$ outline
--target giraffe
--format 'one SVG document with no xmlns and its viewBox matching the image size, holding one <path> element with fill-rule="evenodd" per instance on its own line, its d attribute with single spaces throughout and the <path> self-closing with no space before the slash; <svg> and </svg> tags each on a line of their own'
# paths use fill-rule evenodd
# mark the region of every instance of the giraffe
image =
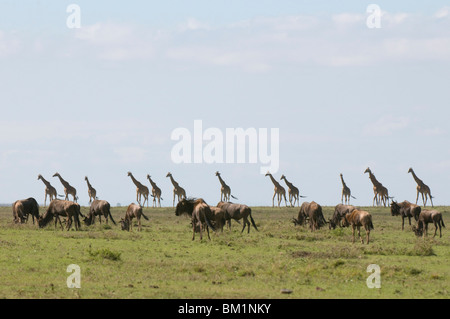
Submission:
<svg viewBox="0 0 450 319">
<path fill-rule="evenodd" d="M 173 205 L 175 208 L 175 199 L 176 195 L 178 197 L 178 201 L 180 201 L 180 197 L 181 199 L 185 199 L 186 197 L 186 193 L 184 189 L 174 180 L 172 175 L 169 171 L 166 177 L 169 177 L 174 187 L 173 194 L 174 194 L 173 199 Z"/>
<path fill-rule="evenodd" d="M 275 187 L 274 190 L 274 194 L 272 199 L 273 203 L 273 206 L 271 207 L 274 207 L 274 200 L 275 196 L 277 196 L 278 202 L 278 206 L 279 208 L 283 197 L 284 197 L 285 203 L 287 207 L 286 193 L 284 188 L 275 180 L 270 172 L 266 172 L 265 176 L 269 176 L 271 180 Z"/>
<path fill-rule="evenodd" d="M 217 171 L 215 175 L 217 176 L 221 184 L 221 201 L 227 202 L 230 201 L 230 196 L 234 198 L 234 199 L 238 199 L 232 195 L 231 194 L 231 189 L 225 182 L 221 177 L 220 173 Z"/>
<path fill-rule="evenodd" d="M 61 177 L 59 173 L 56 173 L 52 176 L 54 177 L 58 177 L 61 183 L 64 187 L 65 199 L 67 202 L 69 199 L 69 195 L 71 195 L 73 196 L 73 200 L 76 204 L 78 199 L 78 198 L 76 195 L 76 189 L 72 186 L 66 181 Z"/>
<path fill-rule="evenodd" d="M 282 175 L 280 179 L 281 180 L 285 179 L 284 180 L 288 188 L 289 201 L 291 205 L 291 207 L 294 207 L 296 202 L 299 207 L 299 198 L 302 197 L 302 198 L 306 196 L 300 196 L 299 193 L 299 189 L 296 187 L 286 179 L 285 175 Z M 292 200 L 293 198 L 294 202 L 292 204 Z"/>
<path fill-rule="evenodd" d="M 343 178 L 343 174 L 341 172 L 340 176 L 341 180 L 343 186 L 341 199 L 341 203 L 344 204 L 344 200 L 345 198 L 345 203 L 346 205 L 350 205 L 350 197 L 356 199 L 355 197 L 351 195 L 351 191 L 349 187 L 346 184 Z"/>
<path fill-rule="evenodd" d="M 88 188 L 89 204 L 91 204 L 93 200 L 97 199 L 96 195 L 96 191 L 92 186 L 89 181 L 87 176 L 85 176 L 85 180 L 87 183 Z"/>
<path fill-rule="evenodd" d="M 153 206 L 151 207 L 157 207 L 156 200 L 157 198 L 158 200 L 159 207 L 161 207 L 161 203 L 160 203 L 162 191 L 161 190 L 151 178 L 152 177 L 148 174 L 147 173 L 147 178 L 152 186 L 152 195 L 151 195 L 153 198 Z"/>
<path fill-rule="evenodd" d="M 147 208 L 148 206 L 148 201 L 149 191 L 148 187 L 145 186 L 135 179 L 131 172 L 127 172 L 129 173 L 126 175 L 130 176 L 133 182 L 136 186 L 136 196 L 137 194 L 136 200 L 139 204 L 141 206 L 145 206 L 144 205 L 147 200 Z M 143 195 L 144 197 L 144 201 L 141 205 L 141 199 Z"/>
<path fill-rule="evenodd" d="M 369 167 L 363 172 L 369 174 L 369 178 L 371 181 L 373 185 L 373 190 L 375 195 L 373 199 L 373 206 L 375 206 L 375 200 L 377 203 L 377 207 L 379 204 L 383 204 L 386 208 L 386 203 L 389 207 L 389 197 L 387 188 L 382 185 L 376 178 L 371 171 Z"/>
<path fill-rule="evenodd" d="M 429 195 L 432 206 L 433 208 L 434 206 L 432 200 L 433 196 L 431 194 L 430 188 L 420 179 L 417 176 L 412 168 L 409 168 L 408 173 L 411 173 L 413 177 L 417 184 L 417 188 L 416 186 L 417 191 L 416 204 L 416 206 L 418 201 L 419 195 L 419 193 L 421 193 L 424 207 L 426 207 L 426 205 Z"/>
<path fill-rule="evenodd" d="M 45 185 L 46 186 L 45 191 L 44 207 L 46 206 L 46 202 L 47 196 L 48 194 L 50 202 L 54 199 L 58 198 L 57 197 L 57 192 L 55 188 L 45 179 L 39 173 L 38 177 L 38 181 L 40 178 Z"/>
</svg>

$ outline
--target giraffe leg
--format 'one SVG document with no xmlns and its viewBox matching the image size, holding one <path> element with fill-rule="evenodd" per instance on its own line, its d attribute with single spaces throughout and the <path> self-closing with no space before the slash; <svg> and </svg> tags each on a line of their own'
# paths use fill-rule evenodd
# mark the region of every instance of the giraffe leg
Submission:
<svg viewBox="0 0 450 319">
<path fill-rule="evenodd" d="M 418 201 L 419 195 L 419 190 L 417 190 L 416 202 L 416 206 Z"/>
<path fill-rule="evenodd" d="M 274 199 L 277 193 L 275 192 L 272 199 L 273 204 L 272 207 L 274 207 Z"/>
</svg>

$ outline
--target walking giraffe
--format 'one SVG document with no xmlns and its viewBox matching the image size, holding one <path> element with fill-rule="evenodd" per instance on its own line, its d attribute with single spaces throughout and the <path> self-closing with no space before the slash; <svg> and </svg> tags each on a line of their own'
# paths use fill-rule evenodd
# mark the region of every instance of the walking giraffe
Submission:
<svg viewBox="0 0 450 319">
<path fill-rule="evenodd" d="M 186 198 L 186 193 L 184 189 L 174 180 L 172 175 L 170 172 L 165 176 L 168 177 L 169 177 L 174 187 L 173 194 L 174 194 L 173 199 L 173 205 L 175 208 L 175 198 L 177 195 L 179 201 Z"/>
<path fill-rule="evenodd" d="M 271 207 L 274 207 L 274 200 L 275 196 L 277 196 L 278 202 L 278 206 L 279 208 L 283 197 L 284 197 L 285 203 L 287 207 L 287 202 L 285 189 L 275 180 L 270 172 L 266 172 L 265 176 L 269 176 L 271 180 L 274 185 L 274 194 L 272 199 L 273 203 L 273 206 Z"/>
<path fill-rule="evenodd" d="M 382 185 L 376 178 L 371 171 L 369 167 L 363 172 L 369 174 L 369 178 L 371 181 L 373 185 L 373 190 L 375 195 L 373 199 L 373 206 L 375 206 L 375 200 L 377 203 L 377 207 L 379 204 L 383 204 L 386 208 L 386 203 L 388 207 L 389 205 L 389 197 L 387 188 Z"/>
<path fill-rule="evenodd" d="M 306 196 L 300 196 L 299 193 L 299 189 L 296 187 L 286 179 L 285 175 L 282 175 L 280 179 L 281 180 L 285 179 L 284 180 L 285 182 L 288 187 L 288 193 L 289 201 L 292 207 L 294 207 L 297 200 L 297 204 L 299 207 L 299 198 L 302 197 L 302 198 Z M 293 198 L 294 202 L 292 204 L 292 200 Z"/>
<path fill-rule="evenodd" d="M 148 174 L 147 173 L 147 178 L 152 186 L 152 191 L 153 203 L 152 207 L 157 207 L 156 200 L 157 198 L 159 207 L 161 207 L 161 203 L 160 203 L 162 191 L 161 190 L 151 178 L 152 177 Z"/>
<path fill-rule="evenodd" d="M 215 175 L 217 176 L 221 185 L 221 201 L 227 202 L 230 201 L 230 196 L 234 198 L 234 199 L 238 199 L 232 195 L 231 194 L 231 189 L 225 182 L 221 177 L 220 173 L 217 171 Z"/>
<path fill-rule="evenodd" d="M 65 199 L 67 201 L 69 201 L 69 195 L 72 195 L 73 197 L 73 201 L 76 203 L 78 199 L 78 198 L 76 195 L 76 189 L 72 186 L 66 181 L 61 177 L 59 173 L 56 173 L 52 176 L 54 177 L 58 177 L 61 183 L 64 187 Z"/>
<path fill-rule="evenodd" d="M 426 207 L 426 205 L 429 195 L 432 206 L 433 207 L 434 207 L 432 199 L 433 197 L 431 194 L 430 188 L 420 179 L 417 176 L 412 168 L 409 168 L 408 173 L 411 173 L 413 177 L 417 184 L 417 188 L 416 186 L 417 191 L 416 204 L 417 205 L 418 200 L 419 196 L 419 192 L 422 196 L 422 198 L 424 207 Z"/>
<path fill-rule="evenodd" d="M 140 206 L 144 206 L 145 202 L 147 202 L 147 208 L 148 206 L 149 189 L 146 186 L 142 184 L 134 178 L 134 177 L 131 172 L 128 172 L 128 175 L 132 180 L 136 187 L 136 196 L 137 194 L 136 200 L 139 204 Z M 144 197 L 144 201 L 141 205 L 141 199 L 143 195 Z"/>
<path fill-rule="evenodd" d="M 89 181 L 87 176 L 85 176 L 85 180 L 87 183 L 88 188 L 89 204 L 91 204 L 96 198 L 96 192 L 95 188 L 93 188 Z"/>
<path fill-rule="evenodd" d="M 346 184 L 343 178 L 343 174 L 341 172 L 340 176 L 343 187 L 342 190 L 341 203 L 344 204 L 344 198 L 345 200 L 345 204 L 348 205 L 350 204 L 350 197 L 356 199 L 355 197 L 351 195 L 351 191 L 349 187 Z"/>
<path fill-rule="evenodd" d="M 46 186 L 45 191 L 44 208 L 46 205 L 46 201 L 48 195 L 49 197 L 50 202 L 54 199 L 58 198 L 57 197 L 57 192 L 55 188 L 45 179 L 39 173 L 38 177 L 38 181 L 40 178 L 45 185 Z"/>
</svg>

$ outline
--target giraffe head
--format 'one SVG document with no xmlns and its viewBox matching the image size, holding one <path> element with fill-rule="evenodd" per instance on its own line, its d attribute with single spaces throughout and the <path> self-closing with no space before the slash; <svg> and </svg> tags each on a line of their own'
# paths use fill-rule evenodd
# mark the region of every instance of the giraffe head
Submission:
<svg viewBox="0 0 450 319">
<path fill-rule="evenodd" d="M 220 176 L 220 174 L 217 170 L 215 174 L 216 176 Z"/>
<path fill-rule="evenodd" d="M 42 179 L 42 175 L 40 174 L 39 174 L 37 179 L 40 180 L 38 179 Z"/>
<path fill-rule="evenodd" d="M 173 176 L 172 175 L 169 171 L 166 176 L 167 177 Z"/>
<path fill-rule="evenodd" d="M 55 177 L 59 176 L 61 175 L 57 172 L 52 176 Z"/>
<path fill-rule="evenodd" d="M 88 177 L 86 175 L 85 177 L 85 181 L 88 181 Z"/>
<path fill-rule="evenodd" d="M 133 173 L 129 172 L 128 171 L 127 176 L 131 176 L 132 174 Z"/>
<path fill-rule="evenodd" d="M 147 179 L 150 179 L 151 177 L 148 173 L 147 175 Z"/>
<path fill-rule="evenodd" d="M 281 180 L 286 179 L 286 178 L 283 174 L 280 179 Z"/>
<path fill-rule="evenodd" d="M 412 173 L 413 171 L 413 169 L 411 168 L 409 168 L 408 173 Z"/>
<path fill-rule="evenodd" d="M 268 171 L 265 175 L 266 176 L 270 176 L 272 174 Z"/>
<path fill-rule="evenodd" d="M 343 175 L 344 174 L 340 173 L 340 177 L 343 177 Z"/>
<path fill-rule="evenodd" d="M 369 167 L 364 171 L 364 173 L 368 173 L 371 174 L 372 173 Z"/>
</svg>

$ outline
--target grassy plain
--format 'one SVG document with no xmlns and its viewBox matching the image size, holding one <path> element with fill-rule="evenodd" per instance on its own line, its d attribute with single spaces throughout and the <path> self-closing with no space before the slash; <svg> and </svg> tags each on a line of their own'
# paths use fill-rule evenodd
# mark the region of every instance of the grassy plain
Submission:
<svg viewBox="0 0 450 319">
<path fill-rule="evenodd" d="M 433 231 L 426 239 L 416 238 L 406 222 L 405 230 L 401 231 L 401 218 L 391 216 L 388 208 L 364 208 L 372 214 L 374 226 L 370 244 L 351 243 L 351 230 L 347 228 L 331 230 L 327 228 L 313 233 L 306 227 L 294 226 L 290 219 L 297 215 L 298 208 L 252 207 L 252 213 L 260 232 L 252 228 L 250 234 L 240 232 L 242 226 L 233 221 L 231 231 L 211 234 L 211 241 L 206 238 L 191 240 L 192 235 L 189 218 L 175 216 L 173 208 L 145 208 L 144 212 L 151 220 L 143 222 L 143 231 L 138 233 L 136 228 L 131 232 L 121 231 L 120 226 L 98 224 L 88 227 L 83 224 L 82 231 L 54 229 L 53 224 L 41 229 L 31 223 L 16 226 L 12 221 L 11 207 L 0 207 L 0 298 L 196 298 L 269 298 L 273 299 L 294 298 L 450 298 L 450 229 L 443 229 L 443 237 L 432 238 Z M 78 264 L 81 270 L 81 288 L 68 289 L 66 279 L 71 274 L 66 271 L 69 264 Z M 367 267 L 372 263 L 380 266 L 381 288 L 368 289 L 366 282 L 369 275 Z M 112 214 L 117 222 L 124 214 L 126 207 L 112 208 Z M 450 214 L 445 212 L 446 207 L 437 207 L 443 212 L 444 221 L 450 226 Z M 326 219 L 332 215 L 334 207 L 323 207 Z M 83 207 L 82 212 L 87 214 L 88 208 Z"/>
</svg>

